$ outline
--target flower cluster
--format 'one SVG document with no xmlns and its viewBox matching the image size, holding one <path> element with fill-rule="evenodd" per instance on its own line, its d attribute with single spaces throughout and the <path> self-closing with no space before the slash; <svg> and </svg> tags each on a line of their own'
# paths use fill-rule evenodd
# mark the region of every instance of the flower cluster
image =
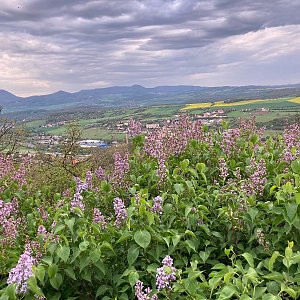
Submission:
<svg viewBox="0 0 300 300">
<path fill-rule="evenodd" d="M 127 218 L 127 209 L 126 209 L 123 201 L 119 198 L 115 198 L 114 201 L 113 206 L 114 204 L 115 218 L 116 216 L 115 220 L 114 225 L 119 228 L 123 225 Z"/>
<path fill-rule="evenodd" d="M 94 208 L 93 211 L 93 217 L 92 222 L 97 224 L 101 224 L 100 225 L 102 229 L 106 229 L 107 225 L 107 222 L 105 218 L 102 214 L 100 210 L 98 208 Z"/>
<path fill-rule="evenodd" d="M 20 257 L 16 266 L 16 267 L 10 270 L 7 282 L 9 284 L 16 284 L 16 289 L 17 293 L 22 294 L 26 293 L 27 289 L 27 281 L 32 275 L 33 277 L 33 272 L 32 267 L 37 263 L 36 259 L 32 256 L 32 252 L 31 248 L 29 244 L 28 243 L 25 247 L 25 251 L 24 252 Z"/>
<path fill-rule="evenodd" d="M 82 192 L 87 190 L 92 187 L 92 173 L 89 171 L 87 171 L 86 176 L 85 182 L 80 179 L 81 178 L 76 177 L 74 178 L 76 183 L 76 186 L 75 193 L 71 202 L 71 211 L 74 211 L 74 208 L 80 208 L 83 212 L 85 208 L 85 206 L 82 200 L 83 200 Z"/>
<path fill-rule="evenodd" d="M 14 157 L 11 155 L 6 156 L 2 154 L 0 154 L 0 179 L 1 179 L 9 175 L 11 179 L 17 181 L 19 188 L 20 188 L 27 183 L 26 177 L 27 177 L 30 166 L 31 160 L 32 159 L 28 156 L 23 156 L 21 162 L 17 168 L 14 163 Z"/>
<path fill-rule="evenodd" d="M 228 168 L 225 160 L 222 156 L 219 160 L 219 166 L 220 176 L 223 178 L 224 182 L 229 175 L 228 170 Z"/>
<path fill-rule="evenodd" d="M 7 244 L 11 245 L 14 244 L 18 234 L 18 228 L 21 222 L 21 219 L 15 217 L 18 212 L 18 203 L 16 198 L 13 198 L 12 202 L 5 203 L 3 200 L 0 200 L 0 231 L 1 233 L 1 230 L 4 237 L 3 239 L 2 237 L 1 244 Z"/>
<path fill-rule="evenodd" d="M 105 171 L 101 166 L 97 169 L 96 169 L 94 173 L 95 173 L 96 177 L 100 180 L 104 180 L 105 178 Z"/>
<path fill-rule="evenodd" d="M 250 175 L 247 181 L 245 181 L 242 185 L 243 190 L 245 191 L 248 196 L 258 194 L 256 195 L 262 196 L 267 180 L 266 176 L 267 174 L 266 163 L 264 159 L 259 159 L 261 160 L 257 163 L 254 158 L 250 158 L 250 164 L 248 167 L 247 171 Z"/>
<path fill-rule="evenodd" d="M 156 273 L 156 281 L 157 289 L 160 290 L 161 290 L 165 288 L 170 288 L 170 286 L 171 282 L 176 280 L 176 269 L 173 265 L 173 260 L 170 256 L 166 256 L 163 260 L 162 262 L 163 266 L 159 268 L 157 268 Z"/>
<path fill-rule="evenodd" d="M 238 149 L 237 141 L 241 134 L 241 133 L 240 129 L 236 128 L 237 129 L 229 129 L 224 131 L 222 135 L 221 148 L 224 153 L 229 157 L 233 155 Z"/>
<path fill-rule="evenodd" d="M 131 118 L 129 121 L 128 128 L 128 132 L 129 136 L 133 137 L 142 133 L 142 126 L 141 122 L 137 121 L 136 121 Z"/>
<path fill-rule="evenodd" d="M 110 180 L 112 184 L 119 186 L 123 186 L 125 182 L 125 175 L 128 173 L 129 169 L 129 155 L 127 152 L 122 158 L 122 156 L 119 152 L 115 152 L 117 153 L 114 153 L 114 168 L 112 173 L 110 174 L 109 179 Z"/>
<path fill-rule="evenodd" d="M 165 163 L 168 158 L 175 155 L 178 155 L 183 152 L 186 148 L 188 144 L 191 139 L 195 139 L 201 141 L 208 141 L 208 136 L 205 136 L 202 126 L 202 122 L 199 120 L 195 121 L 191 121 L 188 115 L 181 115 L 179 119 L 171 122 L 151 132 L 147 135 L 144 147 L 145 152 L 150 156 L 156 158 L 158 162 L 158 177 L 162 179 L 166 176 L 166 167 Z"/>
<path fill-rule="evenodd" d="M 144 286 L 142 281 L 138 280 L 135 285 L 135 296 L 136 296 L 138 300 L 158 300 L 158 298 L 156 294 L 150 297 L 150 294 L 152 291 L 149 287 L 144 289 Z"/>
<path fill-rule="evenodd" d="M 162 214 L 163 210 L 162 203 L 163 205 L 163 200 L 161 196 L 158 196 L 153 199 L 153 206 L 151 210 L 155 213 Z"/>
<path fill-rule="evenodd" d="M 257 134 L 259 137 L 263 136 L 265 129 L 265 127 L 258 128 L 256 125 L 256 118 L 254 115 L 252 118 L 248 119 L 239 119 L 239 127 L 243 136 L 249 136 L 253 134 Z"/>
<path fill-rule="evenodd" d="M 287 125 L 284 131 L 283 137 L 285 145 L 285 148 L 283 152 L 283 160 L 288 163 L 296 159 L 300 156 L 300 126 L 297 124 Z"/>
</svg>

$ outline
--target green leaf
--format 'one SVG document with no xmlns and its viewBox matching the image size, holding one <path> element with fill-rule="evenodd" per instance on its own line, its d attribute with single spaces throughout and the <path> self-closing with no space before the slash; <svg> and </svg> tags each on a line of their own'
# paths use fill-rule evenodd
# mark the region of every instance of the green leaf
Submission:
<svg viewBox="0 0 300 300">
<path fill-rule="evenodd" d="M 70 266 L 68 267 L 64 270 L 67 275 L 74 280 L 76 280 L 76 276 L 74 271 L 72 267 Z"/>
<path fill-rule="evenodd" d="M 97 298 L 101 295 L 102 295 L 107 291 L 111 290 L 111 287 L 107 285 L 101 285 L 97 290 L 96 294 L 96 298 Z"/>
<path fill-rule="evenodd" d="M 258 213 L 258 209 L 253 207 L 248 211 L 249 216 L 250 215 L 252 222 L 253 222 Z"/>
<path fill-rule="evenodd" d="M 70 250 L 69 246 L 60 246 L 56 251 L 57 255 L 66 263 L 70 255 Z"/>
<path fill-rule="evenodd" d="M 72 234 L 73 234 L 73 229 L 75 222 L 75 218 L 71 218 L 70 220 L 66 220 L 65 222 L 69 229 Z"/>
<path fill-rule="evenodd" d="M 237 293 L 236 289 L 234 288 L 236 287 L 230 286 L 225 286 L 222 290 L 218 298 L 216 299 L 221 300 L 225 299 L 227 300 L 231 298 L 231 297 Z"/>
<path fill-rule="evenodd" d="M 38 265 L 35 269 L 35 275 L 39 280 L 42 284 L 43 283 L 45 275 L 45 269 L 42 265 Z"/>
<path fill-rule="evenodd" d="M 149 231 L 145 230 L 139 230 L 134 234 L 134 238 L 135 242 L 143 248 L 146 249 L 149 245 L 151 241 L 151 235 Z"/>
<path fill-rule="evenodd" d="M 183 193 L 185 189 L 184 188 L 182 184 L 174 184 L 174 188 L 177 194 L 179 195 Z"/>
<path fill-rule="evenodd" d="M 137 271 L 133 271 L 135 272 L 131 272 L 128 277 L 129 282 L 132 287 L 135 285 L 139 278 L 139 275 Z"/>
<path fill-rule="evenodd" d="M 48 264 L 49 265 L 51 265 L 53 261 L 53 258 L 50 256 L 46 256 L 42 258 L 42 261 Z"/>
<path fill-rule="evenodd" d="M 84 241 L 80 243 L 79 246 L 80 251 L 84 251 L 88 248 L 89 244 L 89 242 L 88 241 Z"/>
<path fill-rule="evenodd" d="M 277 251 L 275 251 L 272 255 L 272 257 L 270 259 L 268 263 L 268 267 L 269 271 L 272 271 L 273 270 L 273 266 L 278 256 L 280 256 L 280 253 Z"/>
<path fill-rule="evenodd" d="M 131 265 L 135 262 L 139 255 L 139 247 L 136 245 L 131 246 L 128 250 L 127 257 L 127 258 L 129 265 Z"/>
<path fill-rule="evenodd" d="M 206 169 L 206 165 L 203 163 L 197 163 L 196 166 L 197 170 L 201 173 L 205 173 Z"/>
<path fill-rule="evenodd" d="M 54 289 L 55 288 L 57 290 L 59 290 L 59 288 L 63 281 L 62 275 L 58 273 L 56 273 L 54 277 L 50 278 L 50 283 Z"/>
<path fill-rule="evenodd" d="M 189 164 L 189 160 L 187 159 L 185 159 L 179 163 L 180 167 L 184 170 L 186 170 L 186 168 L 187 168 Z"/>
<path fill-rule="evenodd" d="M 14 300 L 17 299 L 16 296 L 16 286 L 15 284 L 11 284 L 7 286 L 5 290 L 5 294 L 9 297 L 10 300 Z"/>
<path fill-rule="evenodd" d="M 296 160 L 291 163 L 291 167 L 294 173 L 299 174 L 300 174 L 300 160 L 298 160 L 300 159 Z"/>
<path fill-rule="evenodd" d="M 292 224 L 297 213 L 298 204 L 293 202 L 290 202 L 286 204 L 285 203 L 285 207 L 287 216 L 287 220 L 289 224 Z"/>
<path fill-rule="evenodd" d="M 58 266 L 54 263 L 55 264 L 51 264 L 48 268 L 48 274 L 50 278 L 54 277 L 58 270 Z"/>
<path fill-rule="evenodd" d="M 28 289 L 38 295 L 43 296 L 44 296 L 44 295 L 41 289 L 38 287 L 37 283 L 36 278 L 32 276 L 33 277 L 30 277 L 27 281 L 27 283 Z"/>
<path fill-rule="evenodd" d="M 253 256 L 249 253 L 243 253 L 242 255 L 246 260 L 250 266 L 250 267 L 254 268 L 254 263 Z"/>
<path fill-rule="evenodd" d="M 110 251 L 115 252 L 112 246 L 109 242 L 105 241 L 103 241 L 102 245 L 100 247 L 101 251 L 103 249 L 112 250 Z"/>
</svg>

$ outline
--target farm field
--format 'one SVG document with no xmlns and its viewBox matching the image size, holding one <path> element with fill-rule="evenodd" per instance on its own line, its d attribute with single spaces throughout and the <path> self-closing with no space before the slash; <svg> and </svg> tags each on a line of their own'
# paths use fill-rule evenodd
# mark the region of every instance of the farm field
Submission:
<svg viewBox="0 0 300 300">
<path fill-rule="evenodd" d="M 184 105 L 157 105 L 145 107 L 123 109 L 110 109 L 100 111 L 86 112 L 75 113 L 69 112 L 66 118 L 70 120 L 77 119 L 82 129 L 82 137 L 86 139 L 101 139 L 109 142 L 115 140 L 123 142 L 125 137 L 126 124 L 123 129 L 116 124 L 128 123 L 130 118 L 142 121 L 143 124 L 159 123 L 176 118 L 181 113 L 187 113 L 193 116 L 200 116 L 207 112 L 212 112 L 218 109 L 224 111 L 223 116 L 234 125 L 239 118 L 250 118 L 255 116 L 257 121 L 261 126 L 265 125 L 268 129 L 268 133 L 273 131 L 276 133 L 278 129 L 282 129 L 282 124 L 291 117 L 296 117 L 300 112 L 300 106 L 299 97 L 294 98 L 282 98 L 266 100 L 247 100 L 229 103 L 224 103 L 224 101 L 212 103 L 200 103 Z M 52 122 L 59 121 L 65 116 L 54 112 L 50 118 L 46 117 L 42 119 L 30 121 L 24 124 L 29 128 L 39 133 L 62 136 L 66 134 L 66 125 L 46 127 L 41 127 Z"/>
</svg>

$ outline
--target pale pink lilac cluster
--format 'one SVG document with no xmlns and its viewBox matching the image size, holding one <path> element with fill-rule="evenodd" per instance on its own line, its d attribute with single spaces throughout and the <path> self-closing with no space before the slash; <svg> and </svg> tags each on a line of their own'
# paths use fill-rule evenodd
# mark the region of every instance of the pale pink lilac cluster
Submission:
<svg viewBox="0 0 300 300">
<path fill-rule="evenodd" d="M 144 147 L 145 152 L 150 156 L 156 158 L 158 162 L 158 177 L 162 179 L 166 176 L 167 171 L 165 161 L 170 157 L 174 155 L 178 155 L 183 152 L 186 148 L 190 140 L 195 139 L 199 141 L 209 141 L 209 137 L 204 134 L 202 126 L 202 122 L 200 120 L 194 121 L 190 120 L 189 116 L 185 115 L 181 115 L 179 119 L 163 126 L 151 132 L 147 135 Z"/>
<path fill-rule="evenodd" d="M 284 131 L 283 136 L 283 137 L 285 145 L 285 148 L 283 152 L 283 156 L 282 158 L 285 162 L 289 163 L 296 159 L 300 156 L 300 125 L 296 124 L 287 125 Z"/>
<path fill-rule="evenodd" d="M 242 119 L 242 117 L 239 121 L 239 127 L 243 135 L 249 135 L 256 134 L 259 136 L 257 137 L 262 137 L 264 133 L 265 129 L 265 127 L 258 128 L 256 125 L 256 118 L 255 116 L 249 119 Z"/>
<path fill-rule="evenodd" d="M 11 155 L 6 156 L 2 154 L 0 154 L 0 179 L 1 179 L 9 175 L 11 179 L 17 181 L 18 183 L 19 188 L 20 188 L 27 183 L 27 179 L 26 178 L 28 174 L 30 166 L 31 160 L 32 159 L 28 156 L 23 156 L 19 165 L 16 167 L 14 163 L 14 157 Z"/>
<path fill-rule="evenodd" d="M 18 233 L 18 229 L 21 223 L 21 219 L 16 217 L 16 216 L 18 212 L 18 203 L 16 198 L 13 198 L 11 202 L 6 203 L 2 200 L 0 200 L 0 231 L 4 237 L 4 238 L 1 239 L 1 244 L 6 244 L 13 245 L 17 237 Z"/>
<path fill-rule="evenodd" d="M 35 258 L 33 257 L 31 248 L 29 244 L 28 243 L 25 247 L 25 251 L 23 253 L 20 257 L 16 266 L 16 267 L 10 270 L 7 282 L 9 284 L 16 284 L 16 292 L 19 294 L 23 294 L 27 292 L 27 281 L 32 275 L 33 277 L 33 272 L 32 268 L 37 262 Z"/>
<path fill-rule="evenodd" d="M 247 169 L 247 173 L 250 174 L 248 180 L 243 183 L 242 186 L 243 190 L 245 191 L 248 196 L 253 195 L 257 195 L 262 196 L 267 180 L 266 175 L 267 177 L 267 174 L 266 163 L 264 159 L 260 159 L 258 163 L 254 158 L 250 158 L 250 164 Z"/>
<path fill-rule="evenodd" d="M 113 203 L 115 214 L 115 220 L 114 225 L 118 228 L 119 228 L 124 224 L 127 219 L 127 210 L 123 201 L 119 198 L 115 198 Z"/>
<path fill-rule="evenodd" d="M 163 266 L 159 268 L 157 268 L 156 273 L 156 285 L 158 290 L 161 290 L 167 288 L 171 288 L 171 282 L 176 280 L 176 269 L 173 265 L 173 260 L 168 254 L 162 261 Z"/>
<path fill-rule="evenodd" d="M 153 206 L 151 210 L 154 213 L 160 214 L 160 216 L 163 212 L 163 210 L 162 203 L 163 205 L 163 200 L 161 196 L 156 196 L 153 200 Z"/>
<path fill-rule="evenodd" d="M 93 175 L 91 171 L 87 171 L 86 174 L 85 183 L 86 181 L 87 189 L 91 189 L 90 190 L 93 188 Z"/>
<path fill-rule="evenodd" d="M 129 121 L 128 128 L 128 132 L 129 136 L 133 137 L 138 135 L 142 133 L 142 126 L 141 122 L 137 121 L 135 121 L 135 120 L 131 118 Z"/>
<path fill-rule="evenodd" d="M 104 180 L 105 178 L 105 171 L 100 165 L 100 167 L 96 169 L 94 173 L 95 173 L 95 176 L 100 180 Z"/>
<path fill-rule="evenodd" d="M 93 211 L 93 217 L 92 222 L 96 224 L 99 224 L 103 230 L 106 229 L 107 225 L 107 222 L 105 217 L 103 216 L 101 212 L 98 208 L 94 208 Z"/>
<path fill-rule="evenodd" d="M 109 181 L 110 180 L 112 184 L 119 186 L 124 186 L 124 183 L 125 177 L 129 170 L 129 154 L 127 153 L 126 152 L 122 158 L 122 156 L 119 152 L 115 152 L 117 153 L 114 153 L 114 168 L 112 172 L 109 177 Z"/>
<path fill-rule="evenodd" d="M 83 202 L 83 199 L 82 192 L 88 190 L 91 185 L 90 178 L 90 174 L 88 171 L 87 174 L 85 182 L 83 182 L 80 178 L 76 177 L 74 178 L 76 183 L 76 186 L 75 193 L 71 202 L 71 211 L 74 211 L 74 208 L 78 208 L 82 211 L 86 210 L 85 209 L 85 206 Z"/>
<path fill-rule="evenodd" d="M 225 181 L 228 176 L 229 176 L 227 164 L 224 158 L 222 157 L 220 158 L 219 159 L 219 169 L 221 178 Z"/>
<path fill-rule="evenodd" d="M 37 233 L 37 235 L 42 235 L 43 237 L 43 242 L 47 242 L 45 241 L 49 239 L 52 242 L 58 242 L 60 238 L 59 235 L 55 235 L 51 232 L 48 232 L 45 227 L 44 225 L 40 225 L 38 228 Z"/>
<path fill-rule="evenodd" d="M 150 295 L 152 291 L 148 286 L 148 288 L 144 288 L 144 285 L 142 281 L 138 280 L 135 285 L 135 296 L 136 296 L 138 300 L 158 300 L 158 296 L 155 294 L 151 296 Z"/>
<path fill-rule="evenodd" d="M 48 220 L 49 216 L 49 215 L 43 206 L 42 206 L 38 208 L 38 211 L 43 221 L 46 222 Z"/>
<path fill-rule="evenodd" d="M 223 152 L 229 157 L 236 153 L 238 150 L 237 139 L 241 136 L 241 132 L 240 129 L 236 128 L 237 129 L 230 129 L 223 131 L 222 136 L 222 140 L 220 145 Z"/>
</svg>

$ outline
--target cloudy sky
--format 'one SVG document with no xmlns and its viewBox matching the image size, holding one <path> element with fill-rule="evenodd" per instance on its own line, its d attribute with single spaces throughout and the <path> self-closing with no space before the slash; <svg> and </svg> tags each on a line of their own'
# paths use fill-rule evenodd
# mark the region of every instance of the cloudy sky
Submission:
<svg viewBox="0 0 300 300">
<path fill-rule="evenodd" d="M 62 90 L 71 91 L 116 85 L 127 85 L 140 84 L 146 86 L 189 84 L 207 86 L 231 85 L 300 83 L 300 0 L 294 0 L 102 0 L 98 1 L 80 0 L 0 0 L 0 89 L 6 89 L 18 95 L 42 94 Z"/>
</svg>

